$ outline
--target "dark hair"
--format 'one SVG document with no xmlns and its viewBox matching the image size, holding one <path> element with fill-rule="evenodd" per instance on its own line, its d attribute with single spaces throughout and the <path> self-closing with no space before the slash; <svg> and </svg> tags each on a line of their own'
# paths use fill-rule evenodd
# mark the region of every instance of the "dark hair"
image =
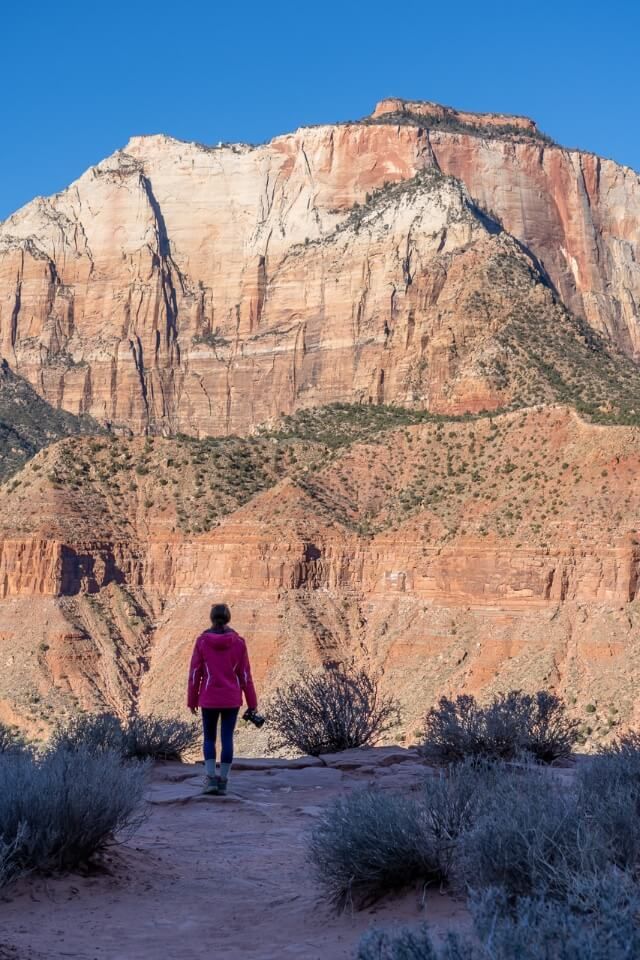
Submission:
<svg viewBox="0 0 640 960">
<path fill-rule="evenodd" d="M 226 604 L 216 604 L 211 607 L 210 618 L 213 625 L 227 625 L 231 619 L 231 614 L 229 608 Z"/>
</svg>

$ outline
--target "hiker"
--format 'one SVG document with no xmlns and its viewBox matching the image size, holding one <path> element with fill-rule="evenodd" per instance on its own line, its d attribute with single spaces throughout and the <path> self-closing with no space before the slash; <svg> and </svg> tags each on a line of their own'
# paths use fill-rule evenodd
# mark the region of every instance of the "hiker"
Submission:
<svg viewBox="0 0 640 960">
<path fill-rule="evenodd" d="M 204 737 L 204 755 L 207 778 L 204 793 L 222 796 L 226 794 L 228 780 L 233 758 L 233 735 L 244 692 L 248 708 L 247 719 L 257 711 L 257 698 L 252 679 L 247 649 L 244 639 L 229 626 L 231 615 L 227 604 L 216 604 L 210 609 L 211 626 L 197 638 L 191 661 L 188 688 L 188 706 L 193 714 L 201 707 Z M 219 774 L 216 769 L 216 738 L 219 719 L 221 730 L 221 760 Z"/>
</svg>

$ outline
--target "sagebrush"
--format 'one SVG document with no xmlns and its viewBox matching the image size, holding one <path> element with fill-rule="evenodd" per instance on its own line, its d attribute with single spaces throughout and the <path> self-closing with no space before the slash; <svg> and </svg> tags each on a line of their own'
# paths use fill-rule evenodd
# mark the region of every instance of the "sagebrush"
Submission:
<svg viewBox="0 0 640 960">
<path fill-rule="evenodd" d="M 356 960 L 635 960 L 640 954 L 640 893 L 625 874 L 607 873 L 599 878 L 575 879 L 566 902 L 560 903 L 542 898 L 524 898 L 507 911 L 500 891 L 490 890 L 472 901 L 476 937 L 472 940 L 450 932 L 442 945 L 436 945 L 426 924 L 368 931 L 361 939 Z"/>
<path fill-rule="evenodd" d="M 312 756 L 375 744 L 382 736 L 399 723 L 401 711 L 395 698 L 380 693 L 378 681 L 365 670 L 343 670 L 335 668 L 327 668 L 320 672 L 303 671 L 291 684 L 277 689 L 267 709 L 271 729 L 270 746 L 274 749 L 289 747 Z"/>
<path fill-rule="evenodd" d="M 27 749 L 26 741 L 22 735 L 15 727 L 6 725 L 0 722 L 0 755 L 5 755 L 23 752 Z"/>
<path fill-rule="evenodd" d="M 136 826 L 141 816 L 141 805 L 147 778 L 147 765 L 137 762 L 123 763 L 119 752 L 107 750 L 97 753 L 84 746 L 74 750 L 56 749 L 36 758 L 26 753 L 0 758 L 0 877 L 6 882 L 21 874 L 33 871 L 69 870 L 88 863 L 115 837 Z"/>
<path fill-rule="evenodd" d="M 517 690 L 505 694 L 499 694 L 486 706 L 480 705 L 472 695 L 462 695 L 453 700 L 444 697 L 427 713 L 422 749 L 423 754 L 430 759 L 445 762 L 457 762 L 469 756 L 500 760 L 513 760 L 520 757 L 527 756 L 545 764 L 569 757 L 578 738 L 578 723 L 567 717 L 564 703 L 555 695 L 542 690 L 532 695 Z"/>
<path fill-rule="evenodd" d="M 461 766 L 447 778 L 426 778 L 421 791 L 409 795 L 363 790 L 340 799 L 325 809 L 310 837 L 309 855 L 320 883 L 331 901 L 338 906 L 351 901 L 359 904 L 372 901 L 388 892 L 415 884 L 442 883 L 451 876 L 461 836 L 471 828 L 485 799 L 495 787 L 496 772 L 488 765 L 467 763 Z"/>
<path fill-rule="evenodd" d="M 442 879 L 436 844 L 424 808 L 411 797 L 370 791 L 361 791 L 336 801 L 324 811 L 310 838 L 309 854 L 319 880 L 330 901 L 340 908 L 351 901 L 359 906 L 373 901 L 385 893 L 401 889 L 412 883 L 428 884 Z"/>
<path fill-rule="evenodd" d="M 517 765 L 496 761 L 467 760 L 443 770 L 441 777 L 426 777 L 423 788 L 405 795 L 376 791 L 356 792 L 327 807 L 310 837 L 309 856 L 324 892 L 333 903 L 366 902 L 411 884 L 448 883 L 461 892 L 478 894 L 497 889 L 511 910 L 522 899 L 541 898 L 549 902 L 566 903 L 577 877 L 590 884 L 613 869 L 631 878 L 640 877 L 640 784 L 619 770 L 620 757 L 596 757 L 584 763 L 569 783 L 535 763 Z"/>
<path fill-rule="evenodd" d="M 198 723 L 148 715 L 136 715 L 123 722 L 111 713 L 87 714 L 74 717 L 55 731 L 51 740 L 51 748 L 70 750 L 86 748 L 93 752 L 116 751 L 126 759 L 180 760 L 185 751 L 195 746 L 199 741 L 201 735 Z"/>
</svg>

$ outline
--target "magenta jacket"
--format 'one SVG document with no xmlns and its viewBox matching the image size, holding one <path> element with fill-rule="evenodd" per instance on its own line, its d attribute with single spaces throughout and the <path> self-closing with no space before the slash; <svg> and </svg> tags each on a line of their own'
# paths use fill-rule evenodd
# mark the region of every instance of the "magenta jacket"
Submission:
<svg viewBox="0 0 640 960">
<path fill-rule="evenodd" d="M 246 644 L 243 638 L 230 628 L 226 628 L 224 633 L 205 631 L 196 640 L 190 667 L 188 687 L 188 708 L 234 708 L 242 706 L 242 695 L 244 691 L 248 707 L 257 709 L 257 697 L 253 683 Z"/>
</svg>

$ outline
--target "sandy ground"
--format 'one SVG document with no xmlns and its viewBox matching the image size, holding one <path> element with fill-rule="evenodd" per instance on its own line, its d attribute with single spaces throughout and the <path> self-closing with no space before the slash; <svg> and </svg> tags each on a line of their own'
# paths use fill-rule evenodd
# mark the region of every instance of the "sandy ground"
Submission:
<svg viewBox="0 0 640 960">
<path fill-rule="evenodd" d="M 429 772 L 409 750 L 377 748 L 334 757 L 328 766 L 317 760 L 291 769 L 284 760 L 240 761 L 232 777 L 230 794 L 227 798 L 202 797 L 203 767 L 172 764 L 155 767 L 149 790 L 148 816 L 136 834 L 108 852 L 105 872 L 50 878 L 29 878 L 9 889 L 0 903 L 0 960 L 55 960 L 72 957 L 81 960 L 202 960 L 214 957 L 254 960 L 338 960 L 353 957 L 361 933 L 372 925 L 428 921 L 436 932 L 469 926 L 464 903 L 434 890 L 428 893 L 422 905 L 422 891 L 413 891 L 360 912 L 337 913 L 326 905 L 305 858 L 305 839 L 324 804 L 343 793 L 374 784 L 384 789 L 414 790 Z"/>
</svg>

